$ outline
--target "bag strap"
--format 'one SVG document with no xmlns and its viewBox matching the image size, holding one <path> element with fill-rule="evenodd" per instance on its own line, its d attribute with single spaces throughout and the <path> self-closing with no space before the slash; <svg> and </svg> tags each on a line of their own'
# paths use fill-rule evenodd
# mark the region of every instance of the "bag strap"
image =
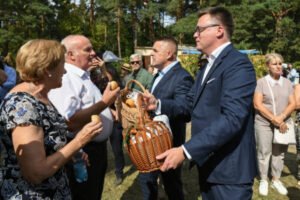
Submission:
<svg viewBox="0 0 300 200">
<path fill-rule="evenodd" d="M 272 98 L 273 110 L 274 115 L 276 115 L 276 110 L 274 97 L 273 92 L 270 85 L 269 80 L 268 82 L 267 78 L 265 78 L 269 89 L 270 90 L 271 98 Z"/>
</svg>

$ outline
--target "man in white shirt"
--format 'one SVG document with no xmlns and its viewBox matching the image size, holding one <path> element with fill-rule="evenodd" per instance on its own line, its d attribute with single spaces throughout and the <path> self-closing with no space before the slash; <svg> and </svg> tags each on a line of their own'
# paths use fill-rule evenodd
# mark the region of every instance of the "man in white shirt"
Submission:
<svg viewBox="0 0 300 200">
<path fill-rule="evenodd" d="M 83 183 L 79 183 L 75 180 L 72 167 L 67 165 L 67 170 L 70 181 L 70 185 L 72 193 L 73 199 L 80 199 L 97 200 L 101 199 L 105 174 L 107 166 L 107 156 L 106 141 L 112 131 L 113 117 L 108 107 L 117 97 L 120 89 L 119 88 L 113 91 L 110 90 L 110 83 L 104 92 L 103 96 L 97 87 L 91 82 L 90 75 L 87 69 L 93 65 L 92 60 L 95 55 L 93 48 L 89 40 L 85 37 L 81 35 L 70 35 L 63 39 L 61 43 L 65 46 L 67 51 L 65 56 L 65 69 L 67 73 L 63 76 L 62 87 L 49 91 L 49 98 L 54 105 L 58 110 L 67 120 L 68 129 L 73 132 L 68 137 L 73 137 L 83 126 L 91 120 L 91 115 L 95 114 L 99 114 L 103 124 L 103 131 L 83 148 L 88 155 L 90 166 L 87 167 L 88 175 L 88 180 Z"/>
</svg>

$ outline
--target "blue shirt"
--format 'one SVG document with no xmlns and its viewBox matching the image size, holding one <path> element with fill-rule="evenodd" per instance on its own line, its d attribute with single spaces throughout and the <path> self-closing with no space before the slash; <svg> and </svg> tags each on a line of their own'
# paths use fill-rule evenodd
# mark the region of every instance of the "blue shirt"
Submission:
<svg viewBox="0 0 300 200">
<path fill-rule="evenodd" d="M 170 64 L 162 70 L 157 72 L 158 74 L 157 78 L 155 80 L 151 89 L 151 92 L 152 94 L 155 88 L 159 82 L 167 72 L 173 68 L 179 61 L 176 61 Z M 155 112 L 156 115 L 160 115 L 161 113 L 161 103 L 159 98 L 158 100 L 158 104 L 156 109 Z"/>
<path fill-rule="evenodd" d="M 155 80 L 151 89 L 151 92 L 152 94 L 156 86 L 163 77 L 172 67 L 176 65 L 179 61 L 176 61 L 170 64 L 162 70 L 157 72 L 158 74 L 158 76 Z"/>
<path fill-rule="evenodd" d="M 16 71 L 11 67 L 7 65 L 6 66 L 5 64 L 4 69 L 5 74 L 6 72 L 7 78 L 6 82 L 5 82 L 1 85 L 0 86 L 0 102 L 2 101 L 5 96 L 16 84 Z"/>
<path fill-rule="evenodd" d="M 287 76 L 287 78 L 291 81 L 293 86 L 296 84 L 296 78 L 300 77 L 299 76 L 299 75 L 295 69 L 293 67 L 290 71 L 290 72 Z"/>
</svg>

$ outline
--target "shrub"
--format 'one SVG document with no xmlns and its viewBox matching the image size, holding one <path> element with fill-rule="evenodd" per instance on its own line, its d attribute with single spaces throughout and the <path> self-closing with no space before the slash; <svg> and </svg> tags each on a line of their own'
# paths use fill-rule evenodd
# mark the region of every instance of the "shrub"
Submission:
<svg viewBox="0 0 300 200">
<path fill-rule="evenodd" d="M 183 54 L 178 56 L 180 60 L 182 67 L 186 69 L 194 78 L 195 80 L 198 71 L 199 69 L 198 63 L 199 57 L 199 55 L 195 54 Z"/>
<path fill-rule="evenodd" d="M 268 72 L 267 68 L 266 67 L 265 60 L 265 56 L 263 55 L 248 55 L 250 60 L 254 66 L 256 74 L 256 78 L 259 79 L 266 75 Z"/>
</svg>

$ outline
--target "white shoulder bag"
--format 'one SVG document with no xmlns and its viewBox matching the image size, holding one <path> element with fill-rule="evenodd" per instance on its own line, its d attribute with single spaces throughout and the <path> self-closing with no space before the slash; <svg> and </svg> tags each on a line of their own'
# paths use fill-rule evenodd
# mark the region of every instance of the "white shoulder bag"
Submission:
<svg viewBox="0 0 300 200">
<path fill-rule="evenodd" d="M 283 133 L 280 132 L 278 128 L 274 127 L 273 143 L 276 144 L 282 144 L 286 145 L 291 144 L 296 144 L 296 138 L 295 133 L 293 120 L 290 116 L 285 122 L 287 126 L 287 131 Z M 271 95 L 273 107 L 273 112 L 275 116 L 276 114 L 276 109 L 275 102 L 272 90 L 268 80 L 266 79 Z"/>
</svg>

